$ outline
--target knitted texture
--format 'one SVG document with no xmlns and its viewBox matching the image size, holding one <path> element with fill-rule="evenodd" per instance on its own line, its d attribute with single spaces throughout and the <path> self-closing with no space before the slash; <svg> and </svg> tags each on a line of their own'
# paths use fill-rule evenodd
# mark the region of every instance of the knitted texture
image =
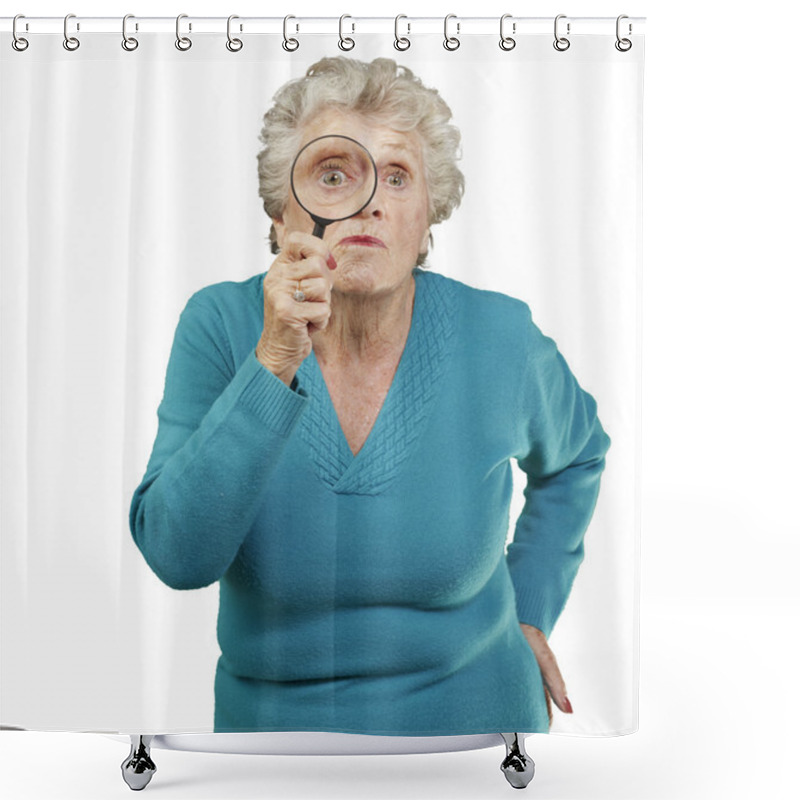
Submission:
<svg viewBox="0 0 800 800">
<path fill-rule="evenodd" d="M 593 513 L 609 440 L 598 421 L 594 399 L 581 389 L 554 344 L 535 327 L 525 304 L 501 294 L 479 291 L 434 273 L 416 271 L 414 309 L 406 346 L 375 425 L 357 456 L 349 449 L 313 353 L 302 365 L 291 389 L 262 367 L 253 354 L 263 325 L 263 276 L 207 287 L 189 301 L 176 330 L 152 455 L 131 505 L 131 533 L 148 564 L 165 583 L 180 590 L 220 583 L 220 606 L 217 633 L 221 651 L 215 681 L 215 731 L 337 731 L 391 735 L 436 735 L 549 730 L 539 667 L 518 625 L 521 620 L 549 634 L 565 605 L 584 553 L 584 536 Z M 525 504 L 506 554 L 514 459 L 528 476 Z"/>
<path fill-rule="evenodd" d="M 441 379 L 449 341 L 454 329 L 455 297 L 454 284 L 433 279 L 415 300 L 415 310 L 407 342 L 394 379 L 372 431 L 355 459 L 340 428 L 332 402 L 311 403 L 300 424 L 300 431 L 323 482 L 336 492 L 369 495 L 379 494 L 395 478 L 414 447 Z M 299 369 L 299 382 L 310 396 L 329 399 L 320 368 L 313 353 Z"/>
</svg>

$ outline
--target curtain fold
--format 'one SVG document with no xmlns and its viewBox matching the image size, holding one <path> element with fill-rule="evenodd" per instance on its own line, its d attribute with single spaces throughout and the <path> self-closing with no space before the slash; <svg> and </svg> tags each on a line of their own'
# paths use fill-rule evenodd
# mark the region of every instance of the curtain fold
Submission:
<svg viewBox="0 0 800 800">
<path fill-rule="evenodd" d="M 173 34 L 147 34 L 133 53 L 120 48 L 118 35 L 86 34 L 76 52 L 65 52 L 60 35 L 31 35 L 28 51 L 16 53 L 4 35 L 0 55 L 3 107 L 0 150 L 2 361 L 2 627 L 2 724 L 32 729 L 178 733 L 212 732 L 219 586 L 180 593 L 163 585 L 142 560 L 128 529 L 128 507 L 152 449 L 170 346 L 180 313 L 194 291 L 218 281 L 243 281 L 270 265 L 269 224 L 258 196 L 256 164 L 262 118 L 278 88 L 323 56 L 342 56 L 336 34 L 303 37 L 297 52 L 285 52 L 279 35 L 247 36 L 241 53 L 229 53 L 223 33 L 197 36 L 190 51 L 176 51 Z M 586 557 L 551 639 L 577 713 L 555 715 L 552 732 L 591 735 L 627 733 L 637 728 L 639 403 L 642 106 L 644 37 L 634 36 L 630 52 L 617 51 L 612 27 L 608 35 L 573 36 L 569 51 L 559 53 L 547 35 L 520 36 L 513 51 L 503 52 L 495 35 L 464 36 L 458 51 L 445 52 L 439 36 L 416 36 L 408 52 L 397 52 L 390 34 L 361 34 L 347 58 L 393 58 L 441 93 L 461 134 L 466 193 L 453 218 L 435 227 L 428 269 L 479 288 L 510 294 L 529 304 L 536 324 L 555 341 L 581 383 L 596 399 L 612 443 L 596 511 L 586 536 Z M 516 470 L 511 522 L 522 510 L 522 475 Z"/>
</svg>

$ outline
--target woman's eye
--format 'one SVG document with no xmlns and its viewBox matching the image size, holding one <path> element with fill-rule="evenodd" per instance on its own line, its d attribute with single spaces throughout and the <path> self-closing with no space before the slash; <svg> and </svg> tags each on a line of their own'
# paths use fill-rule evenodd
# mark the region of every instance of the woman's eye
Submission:
<svg viewBox="0 0 800 800">
<path fill-rule="evenodd" d="M 344 185 L 346 175 L 340 170 L 329 170 L 322 174 L 321 180 L 326 186 L 333 187 L 338 187 Z"/>
<path fill-rule="evenodd" d="M 390 186 L 397 187 L 403 186 L 405 182 L 404 176 L 400 173 L 393 173 L 388 176 L 387 180 Z"/>
</svg>

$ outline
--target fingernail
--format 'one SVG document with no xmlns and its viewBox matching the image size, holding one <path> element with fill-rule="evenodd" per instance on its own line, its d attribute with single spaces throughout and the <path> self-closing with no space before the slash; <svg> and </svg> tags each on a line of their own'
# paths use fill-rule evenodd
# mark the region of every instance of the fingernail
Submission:
<svg viewBox="0 0 800 800">
<path fill-rule="evenodd" d="M 574 713 L 570 702 L 568 698 L 565 696 L 564 700 L 564 704 L 566 711 L 566 713 L 570 713 L 570 714 Z"/>
<path fill-rule="evenodd" d="M 337 266 L 337 264 L 332 254 L 329 254 L 326 263 L 330 270 L 335 270 Z"/>
</svg>

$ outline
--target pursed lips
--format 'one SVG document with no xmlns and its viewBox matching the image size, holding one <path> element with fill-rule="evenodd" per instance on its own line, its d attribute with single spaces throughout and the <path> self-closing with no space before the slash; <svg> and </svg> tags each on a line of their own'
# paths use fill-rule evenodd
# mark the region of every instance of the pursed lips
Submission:
<svg viewBox="0 0 800 800">
<path fill-rule="evenodd" d="M 350 245 L 385 248 L 387 247 L 384 242 L 378 238 L 364 235 L 346 237 L 339 241 L 339 245 Z"/>
</svg>

